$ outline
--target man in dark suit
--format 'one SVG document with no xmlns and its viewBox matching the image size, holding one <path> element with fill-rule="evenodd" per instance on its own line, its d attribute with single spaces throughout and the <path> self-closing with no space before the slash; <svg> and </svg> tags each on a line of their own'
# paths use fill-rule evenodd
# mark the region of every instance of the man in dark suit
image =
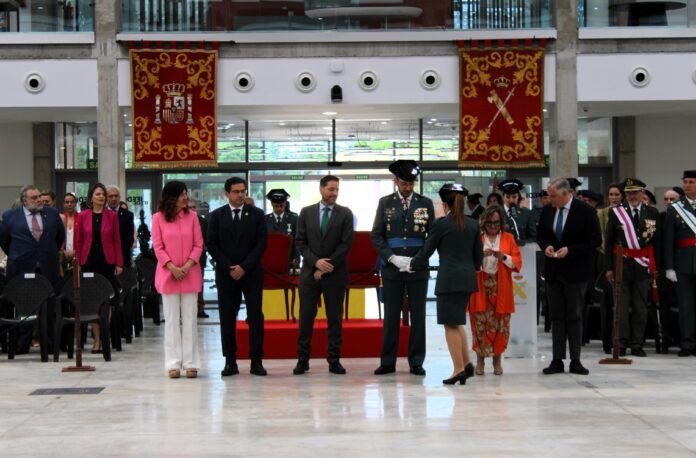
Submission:
<svg viewBox="0 0 696 458">
<path fill-rule="evenodd" d="M 467 205 L 471 213 L 470 217 L 478 221 L 480 216 L 484 212 L 484 207 L 481 205 L 480 200 L 483 196 L 483 195 L 479 193 L 475 193 L 467 196 Z"/>
<path fill-rule="evenodd" d="M 624 203 L 611 209 L 606 228 L 604 252 L 604 267 L 607 282 L 614 283 L 615 256 L 619 243 L 623 248 L 624 259 L 621 292 L 620 354 L 626 355 L 626 348 L 630 346 L 632 355 L 642 357 L 647 356 L 642 346 L 647 322 L 649 294 L 652 282 L 652 275 L 656 270 L 655 254 L 657 248 L 659 211 L 654 207 L 645 206 L 641 201 L 645 184 L 639 180 L 627 178 L 622 185 L 626 198 Z"/>
<path fill-rule="evenodd" d="M 204 242 L 203 250 L 199 259 L 199 263 L 201 267 L 201 273 L 203 278 L 205 278 L 205 268 L 207 265 L 207 252 L 205 242 L 207 235 L 208 224 L 207 220 L 198 210 L 198 204 L 196 200 L 189 198 L 187 205 L 189 211 L 196 212 Z M 209 318 L 209 315 L 205 311 L 205 303 L 203 291 L 202 289 L 198 294 L 197 303 L 197 318 Z"/>
<path fill-rule="evenodd" d="M 434 208 L 432 200 L 414 192 L 414 184 L 420 173 L 420 168 L 416 162 L 411 160 L 397 160 L 389 166 L 397 191 L 381 198 L 379 202 L 372 228 L 371 239 L 373 245 L 380 255 L 382 264 L 381 275 L 383 280 L 384 306 L 383 337 L 380 366 L 374 371 L 375 375 L 383 375 L 395 372 L 404 293 L 407 292 L 409 313 L 411 327 L 409 336 L 408 357 L 410 372 L 415 375 L 423 376 L 427 373 L 423 367 L 426 350 L 426 299 L 429 274 L 427 269 L 412 273 L 399 271 L 405 264 L 407 258 L 415 255 L 424 244 L 430 227 L 434 220 Z"/>
<path fill-rule="evenodd" d="M 132 267 L 132 251 L 134 243 L 135 232 L 134 223 L 134 214 L 127 209 L 121 207 L 120 203 L 121 199 L 120 190 L 116 185 L 109 185 L 107 188 L 107 205 L 110 210 L 117 212 L 118 216 L 119 228 L 123 260 L 123 267 Z"/>
<path fill-rule="evenodd" d="M 58 212 L 53 208 L 42 204 L 40 191 L 32 185 L 22 187 L 20 194 L 21 206 L 7 211 L 2 216 L 0 227 L 0 246 L 7 255 L 6 275 L 8 280 L 18 275 L 36 273 L 43 275 L 50 281 L 57 293 L 62 285 L 59 274 L 59 252 L 65 240 L 65 229 Z M 49 303 L 49 312 L 47 316 L 49 328 L 48 342 L 41 342 L 42 347 L 41 356 L 42 361 L 48 361 L 49 345 L 53 341 L 54 303 L 52 298 Z M 28 351 L 31 344 L 32 327 L 28 326 L 20 331 L 18 348 Z"/>
<path fill-rule="evenodd" d="M 60 281 L 58 264 L 59 260 L 58 253 L 65 240 L 65 229 L 57 211 L 51 207 L 43 206 L 41 202 L 41 193 L 36 187 L 29 185 L 22 188 L 20 195 L 22 206 L 7 211 L 3 214 L 0 229 L 0 246 L 8 256 L 7 267 L 7 279 L 26 273 L 39 273 L 47 278 L 58 292 L 60 286 Z"/>
<path fill-rule="evenodd" d="M 245 300 L 249 330 L 249 357 L 251 361 L 250 374 L 265 376 L 267 372 L 262 364 L 263 353 L 264 321 L 262 310 L 262 296 L 263 280 L 262 257 L 266 248 L 267 238 L 266 226 L 262 209 L 244 204 L 248 185 L 244 179 L 237 177 L 231 177 L 225 183 L 225 190 L 229 203 L 212 212 L 208 223 L 207 248 L 215 262 L 215 267 L 223 353 L 226 360 L 221 376 L 231 376 L 239 373 L 236 358 L 236 325 L 242 292 Z"/>
<path fill-rule="evenodd" d="M 516 179 L 506 179 L 498 184 L 498 188 L 503 194 L 503 204 L 508 230 L 514 235 L 517 242 L 521 246 L 536 239 L 536 225 L 530 210 L 519 206 L 521 198 L 521 191 L 524 186 L 522 182 Z"/>
<path fill-rule="evenodd" d="M 563 373 L 567 339 L 571 359 L 570 372 L 586 376 L 589 372 L 581 363 L 580 358 L 582 339 L 582 311 L 586 289 L 589 282 L 593 280 L 591 276 L 594 252 L 602 242 L 598 219 L 595 210 L 572 196 L 570 184 L 563 178 L 555 178 L 550 183 L 547 190 L 552 204 L 544 207 L 541 215 L 537 240 L 546 258 L 545 274 L 552 327 L 553 360 L 549 366 L 543 370 L 544 374 Z"/>
<path fill-rule="evenodd" d="M 346 371 L 340 362 L 342 339 L 342 306 L 348 279 L 347 257 L 353 241 L 353 214 L 349 208 L 336 204 L 339 190 L 339 178 L 328 174 L 320 180 L 321 202 L 305 207 L 301 210 L 298 221 L 296 244 L 303 258 L 299 284 L 300 310 L 298 344 L 298 362 L 292 373 L 299 376 L 309 370 L 309 362 L 314 321 L 317 313 L 317 304 L 323 294 L 328 326 L 328 349 L 327 358 L 330 373 L 345 375 Z"/>
<path fill-rule="evenodd" d="M 269 233 L 280 233 L 287 234 L 293 237 L 293 241 L 289 260 L 293 268 L 299 267 L 299 253 L 296 247 L 295 240 L 296 236 L 298 215 L 288 210 L 288 198 L 291 196 L 283 189 L 271 189 L 266 196 L 270 201 L 272 206 L 272 212 L 266 215 L 266 219 L 267 229 Z"/>
<path fill-rule="evenodd" d="M 686 170 L 682 176 L 684 194 L 679 201 L 673 203 L 667 208 L 664 227 L 663 252 L 666 279 L 676 284 L 679 313 L 679 322 L 681 338 L 681 349 L 677 356 L 684 357 L 692 354 L 696 357 L 696 170 Z"/>
</svg>

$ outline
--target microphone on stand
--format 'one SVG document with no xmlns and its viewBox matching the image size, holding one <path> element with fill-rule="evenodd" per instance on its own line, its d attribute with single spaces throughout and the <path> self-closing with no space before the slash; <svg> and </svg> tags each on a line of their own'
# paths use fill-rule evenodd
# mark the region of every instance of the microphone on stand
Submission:
<svg viewBox="0 0 696 458">
<path fill-rule="evenodd" d="M 519 230 L 516 221 L 517 216 L 518 218 L 518 214 L 517 205 L 513 204 L 509 206 L 509 216 L 513 226 L 516 237 L 519 241 Z"/>
</svg>

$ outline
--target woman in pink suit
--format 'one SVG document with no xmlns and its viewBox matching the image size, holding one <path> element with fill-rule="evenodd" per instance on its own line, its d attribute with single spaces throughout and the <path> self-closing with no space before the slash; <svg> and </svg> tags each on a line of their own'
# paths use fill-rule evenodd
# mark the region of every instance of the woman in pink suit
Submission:
<svg viewBox="0 0 696 458">
<path fill-rule="evenodd" d="M 154 249 L 158 262 L 155 278 L 155 287 L 162 297 L 165 319 L 165 367 L 170 378 L 179 378 L 182 366 L 188 378 L 196 378 L 200 362 L 197 342 L 197 297 L 202 288 L 202 276 L 199 261 L 203 247 L 203 240 L 199 221 L 195 212 L 189 212 L 187 206 L 188 198 L 186 185 L 179 181 L 170 181 L 164 186 L 158 206 L 158 212 L 152 217 L 152 237 Z"/>
<path fill-rule="evenodd" d="M 115 276 L 121 274 L 123 264 L 118 217 L 117 213 L 105 208 L 106 198 L 106 187 L 100 183 L 96 183 L 90 190 L 88 198 L 89 208 L 79 213 L 74 224 L 74 245 L 75 255 L 83 272 L 95 272 L 101 274 L 109 280 L 116 291 L 118 287 Z M 103 346 L 100 338 L 101 334 L 98 324 L 92 324 L 95 341 L 91 353 L 101 353 Z M 103 343 L 109 345 L 108 341 Z"/>
</svg>

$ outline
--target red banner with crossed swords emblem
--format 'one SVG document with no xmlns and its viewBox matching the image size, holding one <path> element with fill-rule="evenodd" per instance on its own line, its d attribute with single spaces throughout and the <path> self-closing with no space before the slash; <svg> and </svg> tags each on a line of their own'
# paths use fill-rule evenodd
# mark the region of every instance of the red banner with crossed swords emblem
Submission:
<svg viewBox="0 0 696 458">
<path fill-rule="evenodd" d="M 216 113 L 216 50 L 194 50 L 130 49 L 132 93 L 132 118 L 133 164 L 137 167 L 194 167 L 217 166 Z"/>
<path fill-rule="evenodd" d="M 459 166 L 467 168 L 519 168 L 544 166 L 543 138 L 543 50 L 535 48 L 529 49 L 504 48 L 492 49 L 474 49 L 460 48 L 460 143 Z"/>
</svg>

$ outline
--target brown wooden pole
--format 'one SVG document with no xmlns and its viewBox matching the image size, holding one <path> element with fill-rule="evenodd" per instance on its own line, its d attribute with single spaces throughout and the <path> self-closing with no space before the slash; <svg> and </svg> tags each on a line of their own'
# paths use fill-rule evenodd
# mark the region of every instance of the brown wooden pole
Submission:
<svg viewBox="0 0 696 458">
<path fill-rule="evenodd" d="M 82 359 L 81 332 L 81 321 L 80 310 L 81 306 L 80 281 L 80 274 L 79 263 L 76 258 L 73 261 L 72 273 L 73 295 L 73 301 L 75 309 L 75 320 L 74 324 L 75 328 L 74 332 L 75 344 L 75 357 L 76 365 L 63 368 L 61 372 L 72 372 L 95 371 L 95 366 L 82 366 Z"/>
<path fill-rule="evenodd" d="M 621 311 L 621 294 L 623 271 L 623 246 L 619 243 L 617 251 L 615 255 L 614 282 L 614 326 L 613 345 L 612 358 L 605 358 L 599 361 L 599 364 L 631 364 L 632 360 L 620 357 L 620 333 Z"/>
</svg>

